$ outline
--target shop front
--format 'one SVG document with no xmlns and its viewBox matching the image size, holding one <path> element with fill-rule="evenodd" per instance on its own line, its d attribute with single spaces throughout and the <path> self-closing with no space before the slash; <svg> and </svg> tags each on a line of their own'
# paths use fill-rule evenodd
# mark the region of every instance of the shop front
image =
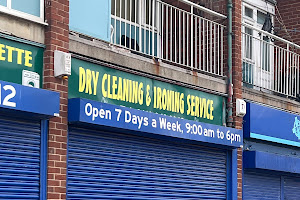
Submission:
<svg viewBox="0 0 300 200">
<path fill-rule="evenodd" d="M 47 160 L 47 137 L 48 125 L 47 121 L 50 117 L 57 116 L 59 112 L 59 94 L 55 92 L 24 86 L 18 84 L 0 81 L 0 199 L 46 199 L 46 182 Z"/>
<path fill-rule="evenodd" d="M 59 115 L 59 94 L 55 92 L 39 89 L 42 84 L 43 56 L 43 50 L 42 45 L 11 36 L 4 35 L 0 34 L 0 199 L 46 199 L 46 182 L 47 160 L 47 138 L 48 124 L 47 120 L 51 117 Z"/>
<path fill-rule="evenodd" d="M 259 199 L 261 200 L 266 199 L 293 200 L 300 199 L 300 149 L 300 116 L 257 104 L 251 103 L 247 103 L 247 113 L 244 119 L 244 145 L 243 162 L 244 168 L 243 189 L 244 199 Z"/>
<path fill-rule="evenodd" d="M 221 126 L 223 122 L 223 107 L 224 97 L 206 93 L 115 69 L 111 67 L 72 58 L 72 75 L 69 80 L 69 126 L 67 198 L 72 199 L 199 199 L 207 198 L 222 199 L 235 199 L 237 195 L 236 189 L 237 181 L 237 166 L 236 149 L 242 145 L 243 138 L 241 130 L 234 129 Z"/>
</svg>

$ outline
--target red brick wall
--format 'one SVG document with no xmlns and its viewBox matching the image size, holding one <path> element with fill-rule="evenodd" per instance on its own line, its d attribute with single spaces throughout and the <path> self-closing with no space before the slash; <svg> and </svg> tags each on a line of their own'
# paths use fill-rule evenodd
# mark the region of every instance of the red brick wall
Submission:
<svg viewBox="0 0 300 200">
<path fill-rule="evenodd" d="M 67 170 L 66 172 L 67 164 L 67 115 L 68 93 L 68 81 L 57 78 L 54 77 L 54 51 L 57 50 L 68 52 L 69 46 L 69 0 L 45 0 L 45 18 L 48 24 L 45 29 L 45 42 L 46 48 L 44 54 L 44 88 L 55 91 L 60 92 L 60 117 L 51 118 L 49 122 L 48 145 L 48 170 L 47 174 L 48 178 L 47 183 L 47 199 L 66 199 L 66 178 Z"/>
<path fill-rule="evenodd" d="M 282 18 L 284 24 L 288 30 L 288 35 L 281 24 L 281 30 L 278 32 L 280 36 L 286 39 L 296 43 L 299 45 L 300 43 L 300 17 L 299 13 L 300 5 L 300 1 L 298 0 L 277 0 L 277 5 L 279 12 L 275 9 L 276 10 L 276 14 L 278 18 Z M 277 27 L 278 28 L 280 27 L 280 23 L 275 18 L 275 23 L 276 31 L 278 31 Z"/>
<path fill-rule="evenodd" d="M 277 35 L 285 39 L 300 45 L 300 17 L 299 13 L 300 7 L 300 1 L 298 0 L 277 0 L 278 4 L 277 5 L 278 9 L 279 10 L 275 9 L 276 13 L 275 24 L 275 30 L 277 33 Z M 279 42 L 275 42 L 275 44 L 284 47 L 282 48 L 286 48 L 286 44 L 284 44 Z M 299 54 L 300 54 L 300 49 L 295 49 L 291 48 L 290 50 L 291 50 Z M 279 19 L 278 21 L 277 18 Z M 279 21 L 280 20 L 281 24 Z"/>
<path fill-rule="evenodd" d="M 240 0 L 233 0 L 233 35 L 232 62 L 233 66 L 232 70 L 234 71 L 232 73 L 233 81 L 233 123 L 234 127 L 238 129 L 242 129 L 242 123 L 243 121 L 241 117 L 237 117 L 235 112 L 236 108 L 236 99 L 242 99 L 242 56 L 241 47 L 242 43 L 241 32 L 242 24 L 241 26 L 242 18 L 242 1 Z M 238 175 L 237 173 L 238 179 L 238 200 L 242 200 L 242 149 L 238 149 Z"/>
</svg>

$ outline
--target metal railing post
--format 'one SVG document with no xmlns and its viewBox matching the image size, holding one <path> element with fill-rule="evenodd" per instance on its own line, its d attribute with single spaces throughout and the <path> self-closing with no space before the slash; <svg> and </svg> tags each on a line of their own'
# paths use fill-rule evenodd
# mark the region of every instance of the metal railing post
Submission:
<svg viewBox="0 0 300 200">
<path fill-rule="evenodd" d="M 156 14 L 157 18 L 156 16 L 157 30 L 157 42 L 156 46 L 157 50 L 157 58 L 160 59 L 161 59 L 161 47 L 162 49 L 160 42 L 161 38 L 162 40 L 161 31 L 161 18 L 160 3 L 156 0 L 156 6 L 157 10 Z"/>
<path fill-rule="evenodd" d="M 286 83 L 286 95 L 289 95 L 289 73 L 290 69 L 289 56 L 290 58 L 289 51 L 289 46 L 291 45 L 287 44 L 287 58 L 286 56 L 287 62 L 286 60 L 287 64 L 286 67 L 287 65 L 286 71 L 287 69 L 286 76 L 287 74 Z"/>
<path fill-rule="evenodd" d="M 193 66 L 193 59 L 194 61 L 193 56 L 194 52 L 193 45 L 194 45 L 193 43 L 194 41 L 193 36 L 194 32 L 193 21 L 194 16 L 193 18 L 193 10 L 194 8 L 192 4 L 191 6 L 191 19 L 190 17 L 191 23 L 191 41 L 190 39 L 191 45 L 191 60 L 190 58 L 191 62 L 190 60 L 191 64 L 191 69 L 192 71 L 194 67 Z"/>
</svg>

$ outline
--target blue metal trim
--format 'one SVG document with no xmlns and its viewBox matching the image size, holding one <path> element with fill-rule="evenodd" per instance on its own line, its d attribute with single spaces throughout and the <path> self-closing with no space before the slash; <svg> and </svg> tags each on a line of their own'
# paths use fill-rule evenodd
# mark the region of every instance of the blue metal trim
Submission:
<svg viewBox="0 0 300 200">
<path fill-rule="evenodd" d="M 27 44 L 43 48 L 46 48 L 46 45 L 44 44 L 39 43 L 24 39 L 8 35 L 0 33 L 0 37 L 11 40 Z"/>
<path fill-rule="evenodd" d="M 244 189 L 244 165 L 242 168 L 242 199 L 244 199 L 244 191 L 243 193 Z"/>
<path fill-rule="evenodd" d="M 300 168 L 297 166 L 300 166 L 300 158 L 281 155 L 274 154 L 265 152 L 255 151 L 244 151 L 243 154 L 243 158 L 244 168 L 260 169 L 264 169 L 277 171 L 295 173 L 300 174 Z"/>
<path fill-rule="evenodd" d="M 42 120 L 41 123 L 41 144 L 40 163 L 40 199 L 42 200 L 46 200 L 47 196 L 47 149 L 48 131 L 48 120 Z"/>
<path fill-rule="evenodd" d="M 281 190 L 280 196 L 281 195 L 280 199 L 283 200 L 284 200 L 284 177 L 282 176 L 280 176 L 280 182 L 281 186 L 280 184 Z"/>
<path fill-rule="evenodd" d="M 252 138 L 259 139 L 273 142 L 289 145 L 293 146 L 300 147 L 300 142 L 296 142 L 288 140 L 278 138 L 264 135 L 253 133 L 251 131 L 250 136 Z"/>
<path fill-rule="evenodd" d="M 225 199 L 232 199 L 232 186 L 233 188 L 232 179 L 233 181 L 232 176 L 232 151 L 227 151 L 227 163 L 226 161 L 227 169 L 227 198 Z"/>
<path fill-rule="evenodd" d="M 69 172 L 69 124 L 67 127 L 67 148 L 66 163 L 66 187 L 67 185 L 66 190 L 66 196 L 68 193 L 68 184 L 69 176 L 68 178 Z"/>
<path fill-rule="evenodd" d="M 237 149 L 234 149 L 231 151 L 232 155 L 231 157 L 232 159 L 231 165 L 232 169 L 232 177 L 231 175 L 232 179 L 232 200 L 237 200 L 238 198 L 238 193 L 237 189 L 238 185 L 237 181 L 238 183 L 237 168 L 238 168 L 237 163 Z"/>
</svg>

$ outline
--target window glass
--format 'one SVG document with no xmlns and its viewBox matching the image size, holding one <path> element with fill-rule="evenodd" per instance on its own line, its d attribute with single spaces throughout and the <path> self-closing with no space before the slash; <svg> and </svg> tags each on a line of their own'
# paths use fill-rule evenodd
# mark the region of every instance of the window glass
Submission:
<svg viewBox="0 0 300 200">
<path fill-rule="evenodd" d="M 12 9 L 16 10 L 33 15 L 39 17 L 40 17 L 40 0 L 11 0 L 11 5 Z"/>
<path fill-rule="evenodd" d="M 253 10 L 247 7 L 245 7 L 245 16 L 252 18 L 253 18 Z"/>
<path fill-rule="evenodd" d="M 5 0 L 0 0 L 0 5 L 5 6 L 7 6 L 7 1 Z"/>
<path fill-rule="evenodd" d="M 270 72 L 270 45 L 269 41 L 270 41 L 268 37 L 264 36 L 263 38 L 262 49 L 262 60 L 263 58 L 262 65 L 262 69 L 266 71 Z"/>
<path fill-rule="evenodd" d="M 267 15 L 259 11 L 257 11 L 257 23 L 262 24 L 263 25 L 265 21 Z"/>
<path fill-rule="evenodd" d="M 244 42 L 245 46 L 244 45 L 245 51 L 245 57 L 249 59 L 252 59 L 252 47 L 253 43 L 252 45 L 253 41 L 251 40 L 253 40 L 252 36 L 253 34 L 253 30 L 251 29 L 246 27 L 245 30 L 246 35 L 245 36 Z"/>
<path fill-rule="evenodd" d="M 252 52 L 253 48 L 253 30 L 249 28 L 245 27 L 245 32 L 246 34 L 244 36 L 244 58 L 247 58 L 243 60 L 243 81 L 247 83 L 253 84 L 253 61 L 252 63 L 253 56 Z"/>
</svg>

